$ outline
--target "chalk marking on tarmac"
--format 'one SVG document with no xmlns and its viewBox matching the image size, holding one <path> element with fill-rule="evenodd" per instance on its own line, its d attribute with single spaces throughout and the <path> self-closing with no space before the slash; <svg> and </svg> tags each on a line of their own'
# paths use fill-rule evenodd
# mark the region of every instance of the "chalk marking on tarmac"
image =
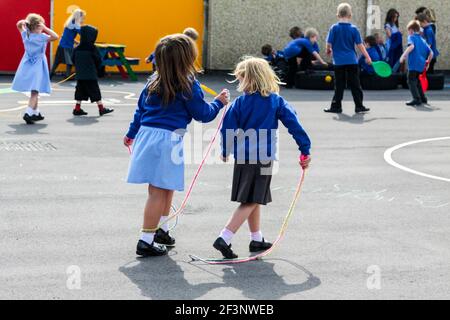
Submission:
<svg viewBox="0 0 450 320">
<path fill-rule="evenodd" d="M 412 141 L 400 144 L 390 148 L 385 151 L 384 156 L 385 161 L 389 164 L 399 169 L 413 174 L 432 179 L 441 181 L 450 182 L 450 178 L 441 177 L 429 174 L 424 173 L 407 167 L 396 162 L 392 159 L 392 155 L 395 151 L 408 146 L 416 144 L 435 141 L 450 140 L 450 137 L 438 137 L 436 138 L 424 139 Z"/>
<path fill-rule="evenodd" d="M 107 93 L 121 94 L 124 95 L 123 99 L 128 100 L 133 100 L 137 101 L 136 94 L 134 93 L 122 91 L 102 90 L 102 92 Z M 27 108 L 27 101 L 17 101 L 22 106 L 6 109 L 0 109 L 0 113 L 5 113 L 22 110 Z M 38 103 L 41 105 L 47 105 L 68 104 L 72 104 L 75 100 L 53 101 L 48 101 L 42 100 Z M 112 104 L 114 106 L 136 106 L 136 103 L 118 103 L 115 101 L 121 101 L 113 98 L 114 99 L 105 99 L 105 102 Z M 56 88 L 52 90 L 55 91 L 74 92 L 70 89 L 60 89 Z"/>
</svg>

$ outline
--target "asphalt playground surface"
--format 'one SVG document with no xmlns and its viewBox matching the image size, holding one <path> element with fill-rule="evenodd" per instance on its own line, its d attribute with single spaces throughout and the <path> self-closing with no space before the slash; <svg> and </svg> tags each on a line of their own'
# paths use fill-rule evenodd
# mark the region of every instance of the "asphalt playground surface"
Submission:
<svg viewBox="0 0 450 320">
<path fill-rule="evenodd" d="M 121 142 L 146 79 L 134 83 L 115 79 L 103 80 L 101 84 L 106 105 L 115 108 L 114 114 L 99 118 L 95 105 L 84 105 L 89 116 L 77 119 L 72 116 L 74 81 L 54 86 L 55 92 L 49 97 L 42 97 L 40 107 L 46 117 L 43 122 L 27 127 L 20 118 L 28 97 L 7 91 L 11 77 L 0 77 L 0 299 L 367 299 L 447 299 L 450 295 L 450 89 L 428 92 L 430 106 L 414 108 L 405 106 L 404 102 L 411 98 L 407 90 L 365 92 L 365 105 L 373 110 L 365 115 L 354 115 L 350 91 L 345 92 L 344 114 L 338 116 L 322 112 L 332 97 L 332 91 L 283 90 L 282 94 L 295 108 L 313 143 L 311 168 L 307 171 L 304 189 L 284 239 L 272 254 L 264 260 L 235 265 L 212 266 L 190 260 L 189 253 L 205 257 L 220 257 L 211 246 L 237 204 L 229 201 L 233 166 L 220 163 L 215 152 L 201 174 L 185 212 L 173 232 L 178 244 L 166 257 L 138 259 L 135 254 L 147 187 L 125 184 L 129 154 Z M 263 209 L 262 230 L 267 241 L 275 240 L 292 197 L 300 174 L 297 148 L 285 128 L 280 128 L 280 166 L 272 181 L 273 202 Z M 202 139 L 202 133 L 193 135 L 186 151 L 193 149 L 186 165 L 186 187 L 196 170 L 201 149 L 194 140 Z M 248 255 L 248 232 L 245 224 L 233 241 L 233 248 L 242 258 Z M 223 75 L 202 76 L 201 81 L 217 91 L 227 86 L 236 97 L 234 85 L 227 84 Z M 444 139 L 423 141 L 399 148 L 391 154 L 397 168 L 385 160 L 385 151 L 402 143 L 440 137 Z M 196 128 L 203 128 L 203 147 L 208 143 L 207 130 L 217 127 L 217 121 Z M 174 204 L 179 205 L 185 193 L 176 193 Z"/>
</svg>

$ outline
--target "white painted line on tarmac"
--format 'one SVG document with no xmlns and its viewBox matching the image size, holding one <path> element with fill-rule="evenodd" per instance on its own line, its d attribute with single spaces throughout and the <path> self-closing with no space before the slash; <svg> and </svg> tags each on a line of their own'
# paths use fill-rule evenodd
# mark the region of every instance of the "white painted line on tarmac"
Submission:
<svg viewBox="0 0 450 320">
<path fill-rule="evenodd" d="M 432 179 L 448 182 L 450 182 L 450 178 L 441 177 L 424 173 L 407 167 L 400 164 L 393 160 L 392 157 L 393 152 L 402 148 L 412 145 L 422 143 L 435 141 L 450 140 L 450 137 L 437 137 L 439 138 L 434 138 L 417 140 L 404 143 L 397 145 L 386 150 L 384 154 L 384 158 L 387 163 L 399 169 L 413 174 Z"/>
</svg>

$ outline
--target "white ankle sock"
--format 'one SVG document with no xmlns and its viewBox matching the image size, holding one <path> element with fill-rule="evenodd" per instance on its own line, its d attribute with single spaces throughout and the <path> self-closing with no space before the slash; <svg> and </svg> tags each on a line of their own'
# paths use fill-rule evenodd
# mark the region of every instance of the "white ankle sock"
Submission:
<svg viewBox="0 0 450 320">
<path fill-rule="evenodd" d="M 167 221 L 168 216 L 161 216 L 160 221 L 160 228 L 166 232 L 168 232 L 169 229 L 168 224 L 166 221 Z"/>
<path fill-rule="evenodd" d="M 34 115 L 39 115 L 40 113 L 39 107 L 38 109 L 37 107 L 34 111 Z"/>
<path fill-rule="evenodd" d="M 258 232 L 251 232 L 251 240 L 259 242 L 262 242 L 263 238 L 262 232 L 260 231 L 256 231 Z"/>
<path fill-rule="evenodd" d="M 33 108 L 29 107 L 27 107 L 26 111 L 24 112 L 30 116 L 33 116 L 35 114 L 35 110 Z"/>
<path fill-rule="evenodd" d="M 153 242 L 155 233 L 151 233 L 143 232 L 141 234 L 140 240 L 141 240 L 149 244 L 152 244 Z"/>
<path fill-rule="evenodd" d="M 220 236 L 227 244 L 228 245 L 230 245 L 232 238 L 234 235 L 234 233 L 226 228 L 225 228 L 221 231 Z"/>
</svg>

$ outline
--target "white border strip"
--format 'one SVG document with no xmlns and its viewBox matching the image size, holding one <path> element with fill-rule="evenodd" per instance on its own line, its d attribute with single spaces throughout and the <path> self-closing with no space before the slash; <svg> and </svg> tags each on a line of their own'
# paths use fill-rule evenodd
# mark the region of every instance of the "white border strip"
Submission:
<svg viewBox="0 0 450 320">
<path fill-rule="evenodd" d="M 392 153 L 395 151 L 407 146 L 416 144 L 421 143 L 433 141 L 450 140 L 450 137 L 437 137 L 439 138 L 434 138 L 417 140 L 404 143 L 397 145 L 386 150 L 384 154 L 384 158 L 387 163 L 397 168 L 407 172 L 428 178 L 448 182 L 450 182 L 450 179 L 432 175 L 411 169 L 405 166 L 399 164 L 392 159 Z"/>
</svg>

